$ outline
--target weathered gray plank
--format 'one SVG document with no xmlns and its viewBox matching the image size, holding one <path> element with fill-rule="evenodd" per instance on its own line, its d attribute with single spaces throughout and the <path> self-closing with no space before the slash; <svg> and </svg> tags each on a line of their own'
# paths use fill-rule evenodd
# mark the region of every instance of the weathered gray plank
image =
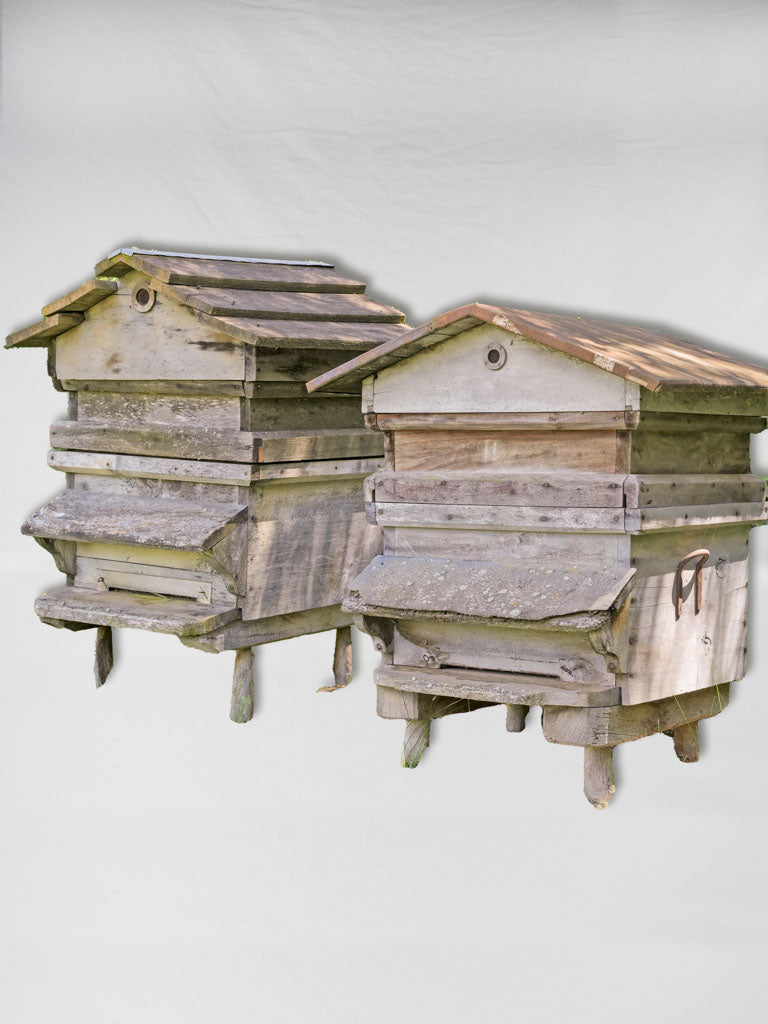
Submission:
<svg viewBox="0 0 768 1024">
<path fill-rule="evenodd" d="M 310 434 L 298 431 L 284 431 L 262 432 L 255 437 L 256 449 L 256 460 L 260 463 L 302 461 L 324 459 L 352 458 L 377 456 L 383 454 L 383 442 L 380 436 L 365 430 L 351 429 L 319 430 Z"/>
<path fill-rule="evenodd" d="M 145 394 L 114 392 L 96 392 L 84 391 L 78 393 L 78 407 L 76 419 L 82 424 L 91 423 L 131 429 L 164 425 L 177 429 L 241 429 L 240 410 L 242 399 L 238 396 L 216 396 Z"/>
<path fill-rule="evenodd" d="M 351 616 L 341 611 L 340 604 L 331 606 L 311 609 L 291 614 L 265 617 L 257 620 L 233 621 L 200 636 L 180 638 L 185 645 L 208 652 L 216 653 L 225 650 L 238 649 L 245 646 L 254 646 L 338 628 L 351 623 Z"/>
<path fill-rule="evenodd" d="M 601 810 L 606 808 L 615 791 L 613 767 L 613 749 L 609 746 L 585 746 L 584 751 L 584 793 L 588 800 L 596 809 Z"/>
<path fill-rule="evenodd" d="M 390 502 L 498 506 L 561 506 L 569 508 L 621 508 L 624 502 L 623 489 L 624 477 L 617 474 L 550 473 L 542 474 L 506 471 L 482 470 L 446 470 L 439 472 L 413 472 L 380 471 L 371 481 L 375 502 Z"/>
<path fill-rule="evenodd" d="M 110 379 L 106 380 L 91 379 L 61 379 L 62 389 L 69 392 L 79 392 L 98 393 L 105 392 L 130 394 L 134 393 L 147 394 L 205 396 L 217 397 L 224 396 L 242 397 L 250 394 L 254 386 L 241 380 L 149 380 Z"/>
<path fill-rule="evenodd" d="M 408 768 L 415 768 L 419 763 L 426 749 L 429 745 L 431 723 L 430 719 L 418 719 L 406 721 L 401 762 L 402 766 Z"/>
<path fill-rule="evenodd" d="M 382 527 L 417 526 L 436 528 L 525 530 L 547 532 L 625 532 L 623 508 L 529 507 L 512 505 L 404 503 L 375 501 L 376 522 Z"/>
<path fill-rule="evenodd" d="M 180 502 L 167 502 L 133 499 L 129 504 L 123 497 L 64 491 L 28 518 L 21 528 L 24 534 L 65 540 L 100 541 L 200 551 L 211 547 L 246 517 L 247 507 L 239 505 L 203 507 Z"/>
<path fill-rule="evenodd" d="M 617 705 L 620 700 L 620 688 L 587 683 L 567 683 L 555 678 L 452 668 L 444 668 L 436 670 L 420 669 L 405 666 L 383 665 L 373 672 L 376 685 L 401 690 L 502 704 L 551 705 L 585 708 Z"/>
<path fill-rule="evenodd" d="M 166 480 L 173 480 L 234 486 L 247 486 L 252 480 L 252 469 L 248 464 L 228 462 L 208 462 L 200 460 L 184 460 L 81 451 L 50 450 L 48 454 L 48 465 L 61 472 L 89 475 L 99 475 Z"/>
<path fill-rule="evenodd" d="M 628 532 L 643 532 L 655 530 L 674 530 L 687 527 L 724 525 L 751 522 L 758 522 L 765 519 L 766 515 L 765 501 L 761 500 L 757 502 L 690 505 L 680 507 L 628 509 L 626 515 L 626 528 Z"/>
<path fill-rule="evenodd" d="M 589 747 L 611 746 L 676 728 L 689 722 L 717 715 L 729 702 L 729 684 L 722 685 L 675 696 L 640 705 L 584 708 L 545 706 L 542 716 L 542 727 L 545 738 L 550 742 Z"/>
<path fill-rule="evenodd" d="M 353 657 L 351 626 L 345 626 L 336 630 L 333 660 L 334 684 L 320 687 L 318 692 L 333 692 L 347 686 L 351 682 L 353 671 Z"/>
<path fill-rule="evenodd" d="M 374 413 L 375 429 L 400 431 L 411 430 L 459 430 L 463 431 L 516 430 L 592 430 L 621 429 L 637 426 L 638 412 L 623 410 L 555 412 L 488 412 Z"/>
<path fill-rule="evenodd" d="M 114 427 L 104 424 L 83 424 L 67 421 L 58 421 L 51 426 L 50 439 L 53 448 L 122 454 L 157 456 L 181 459 L 251 463 L 257 460 L 261 439 L 250 432 L 231 430 L 172 430 L 164 427 L 135 429 Z"/>
<path fill-rule="evenodd" d="M 699 433 L 684 431 L 677 432 L 652 430 L 647 431 L 640 428 L 631 434 L 631 454 L 630 469 L 633 474 L 661 474 L 665 473 L 748 474 L 750 470 L 750 433 L 741 433 L 708 431 Z"/>
<path fill-rule="evenodd" d="M 222 608 L 212 605 L 202 605 L 186 600 L 115 591 L 104 592 L 82 591 L 70 586 L 39 595 L 35 603 L 35 611 L 41 619 L 143 629 L 182 636 L 189 636 L 206 632 L 236 618 L 239 612 L 234 608 Z"/>
<path fill-rule="evenodd" d="M 765 498 L 766 485 L 764 477 L 751 474 L 716 474 L 696 473 L 688 474 L 672 473 L 674 474 L 630 475 L 625 478 L 624 489 L 627 508 L 666 508 L 685 505 L 716 504 L 727 502 L 760 502 Z"/>
<path fill-rule="evenodd" d="M 744 433 L 759 433 L 766 429 L 766 420 L 764 416 L 703 414 L 671 413 L 643 411 L 639 419 L 639 428 L 644 431 L 701 432 L 710 431 Z"/>
<path fill-rule="evenodd" d="M 165 295 L 211 316 L 239 317 L 335 322 L 402 323 L 405 318 L 403 312 L 358 294 L 344 294 L 207 288 L 196 288 L 160 284 L 160 288 Z"/>
</svg>

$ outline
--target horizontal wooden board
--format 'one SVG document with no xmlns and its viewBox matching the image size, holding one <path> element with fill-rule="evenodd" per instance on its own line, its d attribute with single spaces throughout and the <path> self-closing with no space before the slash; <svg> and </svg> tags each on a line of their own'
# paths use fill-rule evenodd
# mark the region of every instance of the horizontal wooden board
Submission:
<svg viewBox="0 0 768 1024">
<path fill-rule="evenodd" d="M 570 508 L 622 508 L 624 501 L 624 476 L 617 474 L 549 473 L 543 474 L 509 471 L 489 470 L 444 470 L 439 472 L 395 471 L 380 471 L 371 481 L 376 502 L 404 502 L 438 504 L 517 506 L 556 506 Z"/>
<path fill-rule="evenodd" d="M 631 433 L 630 471 L 634 474 L 693 473 L 718 474 L 748 474 L 750 470 L 750 433 L 716 432 L 695 433 L 684 432 L 646 431 L 640 428 Z"/>
<path fill-rule="evenodd" d="M 391 665 L 384 665 L 374 671 L 374 680 L 376 684 L 410 692 L 444 695 L 461 699 L 473 699 L 503 704 L 512 704 L 579 707 L 599 707 L 619 704 L 620 691 L 618 687 L 606 687 L 593 684 L 571 684 L 547 677 L 457 669 L 423 670 Z"/>
<path fill-rule="evenodd" d="M 200 588 L 206 594 L 207 602 L 223 606 L 234 606 L 237 602 L 234 594 L 223 577 L 205 565 L 195 568 L 184 568 L 170 567 L 149 562 L 120 560 L 103 556 L 91 557 L 77 554 L 75 585 L 83 588 L 102 591 L 113 586 L 111 573 L 114 577 L 114 587 L 139 592 L 159 593 L 168 596 L 175 592 L 177 596 L 189 596 L 197 599 L 201 596 L 195 588 Z M 129 576 L 131 585 L 125 586 Z"/>
<path fill-rule="evenodd" d="M 759 433 L 766 429 L 766 420 L 764 416 L 708 414 L 669 413 L 642 411 L 636 424 L 642 431 L 662 431 L 678 433 L 715 431 L 719 433 Z"/>
<path fill-rule="evenodd" d="M 46 347 L 51 339 L 60 335 L 81 323 L 83 319 L 82 313 L 70 312 L 72 313 L 58 313 L 17 331 L 7 336 L 5 346 L 6 348 L 19 347 Z"/>
<path fill-rule="evenodd" d="M 279 480 L 294 479 L 299 477 L 314 479 L 329 479 L 346 476 L 365 477 L 379 470 L 383 464 L 380 457 L 369 457 L 334 459 L 325 459 L 307 462 L 263 463 L 253 468 L 253 479 L 266 480 Z"/>
<path fill-rule="evenodd" d="M 575 563 L 555 565 L 537 562 L 458 561 L 448 558 L 407 558 L 381 555 L 374 559 L 352 583 L 345 608 L 359 614 L 383 608 L 399 612 L 448 613 L 466 618 L 535 621 L 587 612 L 607 611 L 620 606 L 626 597 L 634 572 L 620 567 L 584 568 Z"/>
<path fill-rule="evenodd" d="M 615 431 L 525 431 L 424 431 L 410 430 L 395 433 L 395 470 L 475 469 L 485 465 L 500 469 L 546 469 L 587 472 L 614 473 L 617 467 L 617 435 Z"/>
<path fill-rule="evenodd" d="M 237 608 L 198 604 L 194 600 L 116 591 L 101 592 L 65 587 L 40 595 L 35 602 L 35 611 L 42 620 L 55 622 L 73 622 L 143 629 L 151 631 L 186 636 L 204 633 L 236 618 L 239 614 Z"/>
<path fill-rule="evenodd" d="M 150 394 L 193 396 L 197 397 L 250 396 L 254 385 L 241 380 L 130 380 L 126 379 L 94 380 L 71 379 L 63 378 L 59 382 L 64 391 L 72 391 L 93 393 Z"/>
<path fill-rule="evenodd" d="M 206 288 L 190 288 L 185 286 L 159 285 L 165 295 L 211 316 L 217 316 L 337 322 L 402 323 L 406 317 L 400 311 L 359 294 L 345 294 Z"/>
<path fill-rule="evenodd" d="M 352 616 L 342 612 L 339 603 L 331 606 L 316 608 L 284 615 L 268 616 L 255 620 L 240 621 L 236 620 L 203 635 L 182 638 L 182 643 L 193 648 L 209 652 L 217 652 L 264 644 L 338 628 L 351 624 Z"/>
<path fill-rule="evenodd" d="M 99 423 L 114 427 L 138 428 L 147 425 L 165 425 L 173 428 L 216 429 L 240 429 L 241 405 L 239 397 L 212 396 L 139 394 L 116 392 L 97 392 L 83 391 L 78 398 L 77 419 L 79 423 Z"/>
<path fill-rule="evenodd" d="M 629 409 L 611 411 L 527 412 L 499 412 L 373 413 L 376 428 L 380 430 L 587 430 L 625 429 L 636 426 L 638 414 Z"/>
<path fill-rule="evenodd" d="M 69 451 L 51 450 L 48 454 L 48 465 L 57 470 L 69 473 L 92 475 L 114 475 L 127 478 L 142 478 L 166 480 L 178 480 L 236 486 L 248 486 L 252 477 L 252 470 L 248 464 L 229 462 L 208 462 L 200 460 L 186 460 L 133 456 L 113 453 L 99 453 L 84 451 Z"/>
<path fill-rule="evenodd" d="M 318 430 L 311 434 L 294 431 L 274 431 L 268 434 L 262 432 L 257 438 L 257 459 L 259 463 L 282 462 L 379 456 L 383 454 L 383 440 L 381 436 L 365 430 L 347 429 L 338 430 Z"/>
<path fill-rule="evenodd" d="M 260 439 L 249 432 L 232 430 L 173 430 L 161 427 L 156 428 L 134 429 L 97 424 L 84 424 L 68 421 L 60 421 L 51 425 L 50 438 L 52 447 L 97 452 L 158 456 L 171 458 L 250 463 L 255 461 Z"/>
<path fill-rule="evenodd" d="M 727 706 L 730 694 L 729 685 L 725 684 L 633 707 L 618 706 L 589 710 L 547 706 L 542 714 L 542 731 L 549 742 L 582 746 L 610 746 L 663 732 L 687 723 L 714 716 Z"/>
<path fill-rule="evenodd" d="M 766 492 L 766 482 L 763 477 L 751 474 L 737 474 L 675 473 L 671 474 L 631 475 L 626 477 L 624 487 L 627 508 L 666 508 L 674 506 L 706 504 L 717 504 L 725 502 L 754 502 L 763 500 Z"/>
<path fill-rule="evenodd" d="M 762 500 L 757 502 L 691 505 L 666 508 L 648 508 L 627 510 L 625 524 L 626 530 L 630 532 L 643 532 L 653 530 L 670 530 L 698 526 L 710 526 L 746 522 L 757 522 L 766 519 L 766 505 Z"/>
<path fill-rule="evenodd" d="M 256 393 L 250 403 L 250 428 L 255 431 L 292 430 L 314 431 L 318 429 L 355 428 L 359 430 L 365 429 L 360 407 L 360 396 L 346 397 L 282 397 L 272 398 Z"/>
<path fill-rule="evenodd" d="M 709 415 L 753 415 L 764 416 L 768 415 L 768 391 L 756 388 L 720 386 L 701 386 L 685 388 L 668 388 L 654 392 L 643 390 L 641 394 L 641 411 L 700 414 Z"/>
<path fill-rule="evenodd" d="M 49 316 L 61 312 L 81 312 L 93 306 L 118 290 L 118 285 L 116 281 L 107 279 L 92 279 L 62 297 L 43 307 L 42 312 L 43 316 Z"/>
<path fill-rule="evenodd" d="M 171 256 L 133 254 L 129 256 L 122 255 L 101 261 L 95 269 L 97 273 L 121 275 L 133 267 L 165 283 L 212 287 L 318 292 L 363 292 L 366 284 L 340 273 L 330 266 L 310 266 L 295 264 L 244 262 L 203 257 Z"/>
<path fill-rule="evenodd" d="M 246 517 L 247 507 L 218 505 L 208 507 L 175 501 L 145 500 L 134 498 L 129 501 L 123 496 L 103 495 L 68 490 L 63 492 L 28 518 L 22 527 L 23 534 L 56 539 L 109 542 L 200 551 L 210 548 Z"/>
<path fill-rule="evenodd" d="M 231 337 L 260 348 L 277 350 L 326 350 L 337 353 L 333 359 L 334 363 L 398 338 L 409 329 L 404 323 L 343 322 L 335 321 L 326 322 L 296 319 L 271 319 L 226 315 L 212 316 L 197 310 L 192 310 L 200 322 L 215 327 Z M 360 390 L 359 383 L 343 390 L 357 394 Z M 318 368 L 316 372 L 324 372 Z"/>
<path fill-rule="evenodd" d="M 557 532 L 623 532 L 625 528 L 624 508 L 599 508 L 501 505 L 414 503 L 376 501 L 373 506 L 376 522 L 381 526 L 416 526 L 467 529 L 467 528 L 496 530 L 500 529 Z"/>
</svg>

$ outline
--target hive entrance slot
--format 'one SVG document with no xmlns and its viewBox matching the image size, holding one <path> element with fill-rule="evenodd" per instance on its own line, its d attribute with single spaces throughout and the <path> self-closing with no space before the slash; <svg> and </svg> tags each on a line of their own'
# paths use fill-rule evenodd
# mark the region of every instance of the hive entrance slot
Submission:
<svg viewBox="0 0 768 1024">
<path fill-rule="evenodd" d="M 193 579 L 173 577 L 110 569 L 99 569 L 97 576 L 97 590 L 116 590 L 152 594 L 159 596 L 187 598 L 202 604 L 211 604 L 212 590 L 211 584 Z"/>
</svg>

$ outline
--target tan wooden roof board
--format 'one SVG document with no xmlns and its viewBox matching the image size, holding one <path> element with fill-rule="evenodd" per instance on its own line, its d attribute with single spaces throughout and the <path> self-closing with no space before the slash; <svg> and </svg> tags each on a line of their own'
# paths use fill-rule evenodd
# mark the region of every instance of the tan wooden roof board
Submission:
<svg viewBox="0 0 768 1024">
<path fill-rule="evenodd" d="M 153 288 L 191 310 L 202 322 L 242 342 L 276 348 L 348 349 L 356 353 L 398 338 L 408 330 L 403 312 L 363 295 L 365 284 L 336 272 L 330 264 L 133 252 L 119 252 L 96 264 L 97 277 L 44 307 L 44 320 L 8 335 L 6 347 L 44 347 L 51 339 L 83 321 L 82 312 L 118 290 L 117 278 L 134 269 L 150 276 Z"/>
<path fill-rule="evenodd" d="M 463 560 L 382 555 L 377 557 L 352 583 L 344 609 L 354 611 L 382 608 L 403 612 L 444 613 L 471 618 L 537 621 L 587 612 L 606 612 L 618 602 L 635 572 L 618 566 L 602 568 L 523 561 L 508 562 Z"/>
<path fill-rule="evenodd" d="M 652 391 L 675 388 L 718 387 L 768 389 L 768 369 L 650 329 L 587 319 L 581 317 L 528 311 L 476 303 L 446 312 L 401 337 L 366 353 L 308 382 L 308 391 L 346 387 L 459 333 L 481 324 L 491 324 L 585 361 Z"/>
</svg>

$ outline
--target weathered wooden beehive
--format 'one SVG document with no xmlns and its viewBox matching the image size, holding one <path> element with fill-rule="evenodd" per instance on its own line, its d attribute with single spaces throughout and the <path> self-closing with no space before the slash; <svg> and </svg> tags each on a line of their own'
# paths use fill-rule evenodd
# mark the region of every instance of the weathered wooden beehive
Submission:
<svg viewBox="0 0 768 1024">
<path fill-rule="evenodd" d="M 750 435 L 764 429 L 768 403 L 768 371 L 649 330 L 474 303 L 446 314 L 309 382 L 310 393 L 348 392 L 361 385 L 368 425 L 385 434 L 386 465 L 366 482 L 372 517 L 383 531 L 383 550 L 354 582 L 344 609 L 353 612 L 384 654 L 376 676 L 379 715 L 407 720 L 403 764 L 414 767 L 428 741 L 431 718 L 494 704 L 507 704 L 507 729 L 521 731 L 529 705 L 541 705 L 543 730 L 548 741 L 585 747 L 585 795 L 602 808 L 613 793 L 612 750 L 616 744 L 659 732 L 671 733 L 681 761 L 698 759 L 697 721 L 718 713 L 728 701 L 729 684 L 745 675 L 748 530 L 764 519 L 764 479 L 750 473 Z"/>
<path fill-rule="evenodd" d="M 364 286 L 323 263 L 198 256 L 126 248 L 97 264 L 94 279 L 43 309 L 44 320 L 9 336 L 6 347 L 47 346 L 53 385 L 69 394 L 69 419 L 52 425 L 49 465 L 66 474 L 66 489 L 28 519 L 23 528 L 52 553 L 67 585 L 39 597 L 35 606 L 44 622 L 75 629 L 97 626 L 96 683 L 103 683 L 112 663 L 112 626 L 132 627 L 178 635 L 183 643 L 208 651 L 237 650 L 231 717 L 247 721 L 253 709 L 252 646 L 321 630 L 338 629 L 334 665 L 337 686 L 348 682 L 351 669 L 350 615 L 339 609 L 349 581 L 379 549 L 378 533 L 365 519 L 362 482 L 380 463 L 381 439 L 364 429 L 359 393 L 308 399 L 304 381 L 337 363 L 342 352 L 358 353 L 405 332 L 401 312 L 363 296 Z"/>
</svg>

